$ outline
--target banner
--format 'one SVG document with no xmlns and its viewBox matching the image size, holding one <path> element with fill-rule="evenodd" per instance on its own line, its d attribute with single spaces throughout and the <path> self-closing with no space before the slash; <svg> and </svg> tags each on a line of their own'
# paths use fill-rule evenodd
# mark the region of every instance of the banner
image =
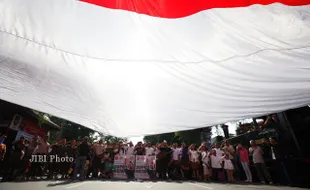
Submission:
<svg viewBox="0 0 310 190">
<path fill-rule="evenodd" d="M 126 165 L 125 162 L 125 156 L 123 155 L 115 155 L 114 160 L 114 167 L 113 178 L 120 179 L 127 179 L 127 176 L 125 172 Z"/>
<path fill-rule="evenodd" d="M 19 137 L 24 137 L 25 139 L 26 140 L 31 141 L 32 140 L 34 136 L 24 132 L 20 131 L 19 131 L 16 136 L 15 140 L 19 140 L 21 138 Z"/>
<path fill-rule="evenodd" d="M 41 138 L 45 136 L 46 134 L 46 133 L 45 129 L 40 127 L 37 123 L 38 122 L 36 122 L 29 120 L 23 119 L 22 126 L 23 124 L 23 129 L 21 129 L 25 132 L 34 136 L 37 135 L 41 137 Z"/>
<path fill-rule="evenodd" d="M 135 169 L 135 173 L 134 175 L 136 179 L 150 179 L 150 177 L 147 171 L 148 168 L 146 156 L 138 156 L 137 154 L 136 158 Z"/>
<path fill-rule="evenodd" d="M 126 169 L 125 171 L 127 175 L 128 179 L 133 179 L 136 177 L 134 176 L 135 170 L 135 155 L 127 155 L 126 158 Z"/>
</svg>

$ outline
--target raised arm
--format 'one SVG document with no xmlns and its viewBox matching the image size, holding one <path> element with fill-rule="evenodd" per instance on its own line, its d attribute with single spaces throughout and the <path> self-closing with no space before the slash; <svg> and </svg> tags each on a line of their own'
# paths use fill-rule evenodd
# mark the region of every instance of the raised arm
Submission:
<svg viewBox="0 0 310 190">
<path fill-rule="evenodd" d="M 6 145 L 2 144 L 4 145 L 0 145 L 2 146 L 1 150 L 2 148 L 1 152 L 2 150 L 1 158 L 0 156 L 0 161 L 2 161 L 3 160 L 6 153 Z"/>
<path fill-rule="evenodd" d="M 225 141 L 221 144 L 220 149 L 223 149 L 225 145 L 226 141 Z"/>
</svg>

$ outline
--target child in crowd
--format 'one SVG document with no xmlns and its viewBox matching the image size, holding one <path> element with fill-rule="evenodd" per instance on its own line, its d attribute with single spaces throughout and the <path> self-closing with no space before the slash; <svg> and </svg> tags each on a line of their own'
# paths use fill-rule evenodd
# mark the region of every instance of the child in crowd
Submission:
<svg viewBox="0 0 310 190">
<path fill-rule="evenodd" d="M 223 163 L 224 167 L 223 167 L 225 170 L 227 174 L 228 182 L 234 182 L 233 174 L 234 170 L 234 167 L 232 162 L 229 158 L 229 154 L 225 154 L 222 158 L 223 159 Z"/>
</svg>

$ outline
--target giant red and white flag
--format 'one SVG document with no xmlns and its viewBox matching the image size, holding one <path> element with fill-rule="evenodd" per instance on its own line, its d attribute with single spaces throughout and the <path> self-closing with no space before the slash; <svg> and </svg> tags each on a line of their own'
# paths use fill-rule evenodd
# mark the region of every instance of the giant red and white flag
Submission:
<svg viewBox="0 0 310 190">
<path fill-rule="evenodd" d="M 143 0 L 0 0 L 0 99 L 45 112 L 83 125 L 102 132 L 118 136 L 131 136 L 160 133 L 198 128 L 240 119 L 253 117 L 310 104 L 310 0 Z"/>
</svg>

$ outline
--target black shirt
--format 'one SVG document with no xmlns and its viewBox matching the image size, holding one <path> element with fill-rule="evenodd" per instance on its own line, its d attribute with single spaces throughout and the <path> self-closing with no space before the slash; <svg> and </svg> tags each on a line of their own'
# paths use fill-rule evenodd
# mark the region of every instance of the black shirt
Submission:
<svg viewBox="0 0 310 190">
<path fill-rule="evenodd" d="M 67 148 L 67 155 L 71 157 L 75 157 L 74 158 L 76 157 L 77 147 L 73 147 L 71 146 Z"/>
<path fill-rule="evenodd" d="M 25 144 L 21 142 L 18 142 L 14 143 L 14 152 L 20 152 L 24 150 L 25 150 Z"/>
<path fill-rule="evenodd" d="M 78 146 L 78 155 L 81 156 L 89 156 L 90 151 L 89 144 L 88 146 L 87 142 L 84 142 Z"/>
<path fill-rule="evenodd" d="M 59 151 L 59 155 L 64 156 L 66 156 L 68 151 L 68 146 L 64 145 L 61 145 Z"/>
<path fill-rule="evenodd" d="M 61 151 L 61 145 L 57 144 L 54 145 L 50 148 L 52 149 L 50 154 L 55 155 L 60 155 Z"/>
<path fill-rule="evenodd" d="M 139 146 L 135 148 L 136 154 L 137 155 L 144 155 L 145 153 L 145 149 L 143 147 Z"/>
<path fill-rule="evenodd" d="M 272 146 L 271 144 L 271 149 L 270 154 L 271 152 L 271 158 L 274 153 L 274 155 L 276 160 L 281 160 L 283 156 L 282 153 L 283 152 L 280 145 L 278 144 L 273 144 Z"/>
<path fill-rule="evenodd" d="M 167 147 L 162 147 L 158 150 L 160 150 L 160 153 L 158 153 L 162 155 L 160 156 L 162 160 L 167 161 L 169 161 L 171 157 L 172 151 L 173 150 Z"/>
</svg>

